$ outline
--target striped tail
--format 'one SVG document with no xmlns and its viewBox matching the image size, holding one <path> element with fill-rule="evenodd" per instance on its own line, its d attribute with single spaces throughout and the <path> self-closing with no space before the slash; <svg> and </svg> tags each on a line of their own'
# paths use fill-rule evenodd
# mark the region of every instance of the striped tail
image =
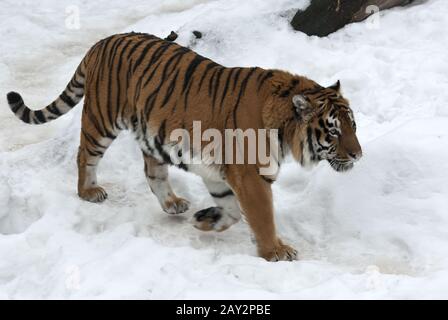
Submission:
<svg viewBox="0 0 448 320">
<path fill-rule="evenodd" d="M 85 75 L 85 69 L 84 62 L 82 62 L 77 69 L 71 80 L 65 89 L 56 100 L 46 107 L 40 110 L 32 110 L 27 106 L 25 104 L 20 94 L 13 92 L 7 93 L 7 100 L 10 108 L 17 117 L 24 122 L 30 124 L 41 124 L 46 123 L 58 118 L 69 111 L 80 102 L 84 95 Z"/>
</svg>

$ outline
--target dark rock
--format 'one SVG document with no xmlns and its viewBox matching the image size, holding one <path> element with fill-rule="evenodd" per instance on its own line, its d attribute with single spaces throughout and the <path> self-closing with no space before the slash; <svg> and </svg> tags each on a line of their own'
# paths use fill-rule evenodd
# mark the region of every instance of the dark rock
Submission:
<svg viewBox="0 0 448 320">
<path fill-rule="evenodd" d="M 170 35 L 167 36 L 164 40 L 172 42 L 176 40 L 178 38 L 178 34 L 173 31 L 171 31 Z"/>
<path fill-rule="evenodd" d="M 197 39 L 201 39 L 202 37 L 202 33 L 199 31 L 194 31 L 192 32 L 196 38 Z"/>
<path fill-rule="evenodd" d="M 326 36 L 338 30 L 347 24 L 364 20 L 373 13 L 365 9 L 372 5 L 377 6 L 379 10 L 383 10 L 398 6 L 406 6 L 415 0 L 312 0 L 308 8 L 303 11 L 298 11 L 292 20 L 291 24 L 295 30 L 303 32 L 310 36 L 315 35 L 322 37 Z"/>
</svg>

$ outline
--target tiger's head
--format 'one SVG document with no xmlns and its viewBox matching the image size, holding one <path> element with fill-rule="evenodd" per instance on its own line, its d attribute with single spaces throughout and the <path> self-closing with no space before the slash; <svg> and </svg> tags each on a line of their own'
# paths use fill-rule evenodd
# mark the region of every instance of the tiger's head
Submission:
<svg viewBox="0 0 448 320">
<path fill-rule="evenodd" d="M 302 165 L 307 166 L 314 164 L 322 160 L 327 160 L 333 169 L 339 172 L 346 171 L 352 169 L 355 162 L 362 157 L 362 150 L 356 135 L 356 125 L 353 114 L 348 102 L 342 95 L 340 89 L 340 83 L 339 81 L 334 85 L 326 88 L 320 87 L 314 89 L 306 90 L 301 93 L 292 96 L 292 107 L 299 124 L 301 125 L 297 125 L 292 138 L 293 146 L 291 146 L 293 155 Z"/>
</svg>

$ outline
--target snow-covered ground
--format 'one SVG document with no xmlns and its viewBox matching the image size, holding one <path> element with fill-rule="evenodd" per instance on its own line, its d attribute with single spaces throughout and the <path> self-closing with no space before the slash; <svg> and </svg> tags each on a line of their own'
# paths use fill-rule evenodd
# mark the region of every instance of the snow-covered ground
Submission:
<svg viewBox="0 0 448 320">
<path fill-rule="evenodd" d="M 221 234 L 204 234 L 190 226 L 189 219 L 195 211 L 212 204 L 199 178 L 175 169 L 171 170 L 172 183 L 176 191 L 192 201 L 192 209 L 183 215 L 175 217 L 164 214 L 145 182 L 140 151 L 129 134 L 123 134 L 108 151 L 99 169 L 99 179 L 109 192 L 109 201 L 99 205 L 81 201 L 76 194 L 76 154 L 79 138 L 81 106 L 53 123 L 39 127 L 23 124 L 13 116 L 4 99 L 0 105 L 0 298 L 259 298 L 263 299 L 290 298 L 448 298 L 448 47 L 448 1 L 431 0 L 421 5 L 385 11 L 363 23 L 353 24 L 326 38 L 308 37 L 291 29 L 288 22 L 296 8 L 308 5 L 306 0 L 226 0 L 220 1 L 168 0 L 31 1 L 1 0 L 0 8 L 0 94 L 17 89 L 32 107 L 42 107 L 55 98 L 65 86 L 87 49 L 96 41 L 110 34 L 133 30 L 165 36 L 173 29 L 180 34 L 179 43 L 192 46 L 198 52 L 228 66 L 257 66 L 282 69 L 308 76 L 322 84 L 330 84 L 339 79 L 356 115 L 364 157 L 354 170 L 346 174 L 334 173 L 325 162 L 308 172 L 291 162 L 285 163 L 278 182 L 274 185 L 276 217 L 279 234 L 300 251 L 300 261 L 269 263 L 257 257 L 247 224 L 241 223 Z M 74 13 L 80 12 L 80 29 L 72 29 Z M 194 42 L 191 30 L 202 30 L 204 38 Z"/>
</svg>

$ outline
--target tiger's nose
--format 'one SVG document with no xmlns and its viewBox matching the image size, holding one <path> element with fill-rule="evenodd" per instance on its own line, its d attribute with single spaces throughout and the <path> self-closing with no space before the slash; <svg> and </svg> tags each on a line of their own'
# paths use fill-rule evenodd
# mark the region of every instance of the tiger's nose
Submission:
<svg viewBox="0 0 448 320">
<path fill-rule="evenodd" d="M 355 153 L 349 153 L 349 155 L 354 161 L 358 161 L 362 156 L 362 151 Z"/>
</svg>

